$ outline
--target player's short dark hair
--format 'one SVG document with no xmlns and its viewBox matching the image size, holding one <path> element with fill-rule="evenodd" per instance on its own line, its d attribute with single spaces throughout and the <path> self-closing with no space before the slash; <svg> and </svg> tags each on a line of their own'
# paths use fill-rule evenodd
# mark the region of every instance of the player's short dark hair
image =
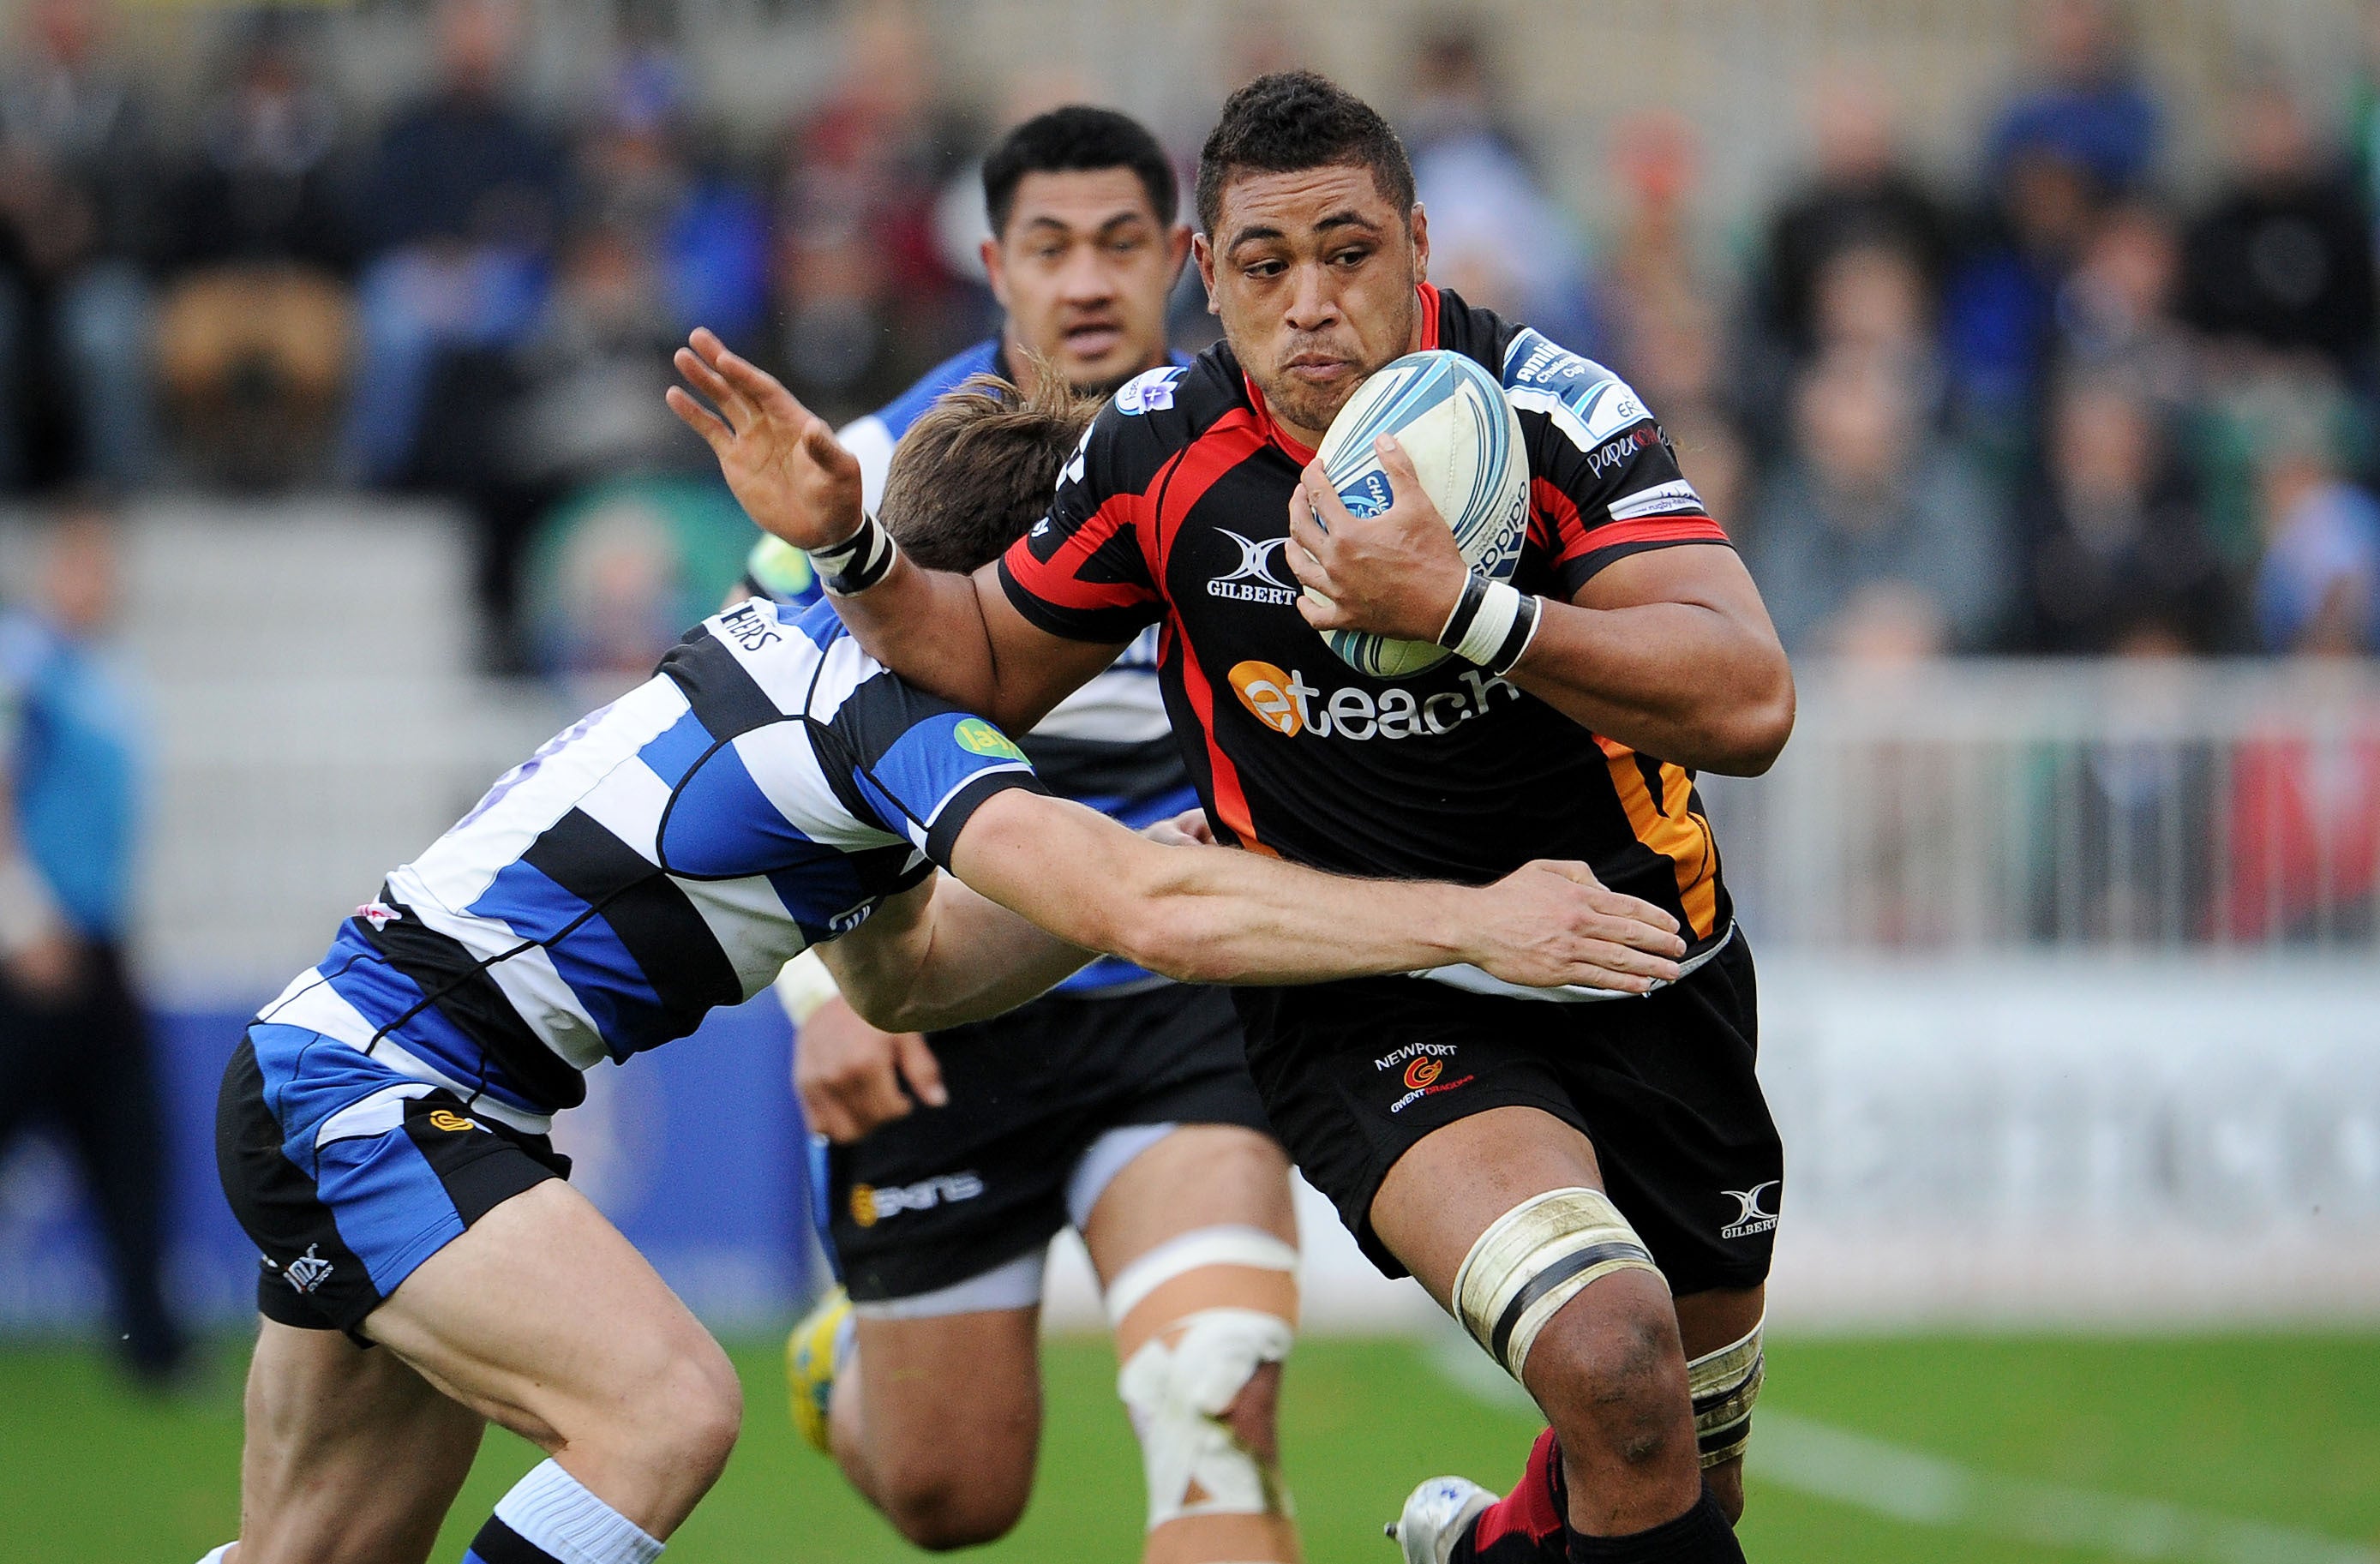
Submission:
<svg viewBox="0 0 2380 1564">
<path fill-rule="evenodd" d="M 995 236 L 1005 232 L 1019 185 L 1028 173 L 1093 171 L 1124 167 L 1140 178 L 1156 217 L 1162 225 L 1173 223 L 1178 195 L 1174 168 L 1154 136 L 1135 119 L 1114 110 L 1075 103 L 1046 112 L 1013 128 L 990 150 L 981 167 L 987 213 Z"/>
<path fill-rule="evenodd" d="M 892 454 L 882 498 L 881 519 L 912 560 L 929 568 L 965 574 L 992 561 L 1048 514 L 1059 474 L 1100 405 L 1099 399 L 1077 394 L 1051 369 L 1041 367 L 1030 395 L 994 375 L 977 375 L 937 400 L 903 437 Z"/>
<path fill-rule="evenodd" d="M 1200 227 L 1213 236 L 1223 192 L 1232 176 L 1241 172 L 1286 173 L 1338 165 L 1368 167 L 1381 194 L 1408 219 L 1416 196 L 1409 156 L 1392 127 L 1369 104 L 1318 73 L 1301 68 L 1259 77 L 1232 94 L 1202 150 L 1195 191 Z"/>
</svg>

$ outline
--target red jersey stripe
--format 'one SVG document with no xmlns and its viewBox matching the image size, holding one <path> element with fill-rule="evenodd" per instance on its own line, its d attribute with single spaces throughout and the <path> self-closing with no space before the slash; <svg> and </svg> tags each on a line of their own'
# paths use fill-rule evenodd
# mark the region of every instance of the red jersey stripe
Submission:
<svg viewBox="0 0 2380 1564">
<path fill-rule="evenodd" d="M 1237 408 L 1218 420 L 1164 467 L 1148 491 L 1153 497 L 1142 527 L 1141 545 L 1161 596 L 1168 595 L 1167 564 L 1184 520 L 1216 482 L 1260 450 L 1269 436 L 1256 415 Z"/>
<path fill-rule="evenodd" d="M 1708 516 L 1692 513 L 1609 523 L 1585 532 L 1583 539 L 1563 552 L 1565 558 L 1616 546 L 1642 543 L 1705 540 L 1729 542 L 1727 532 Z"/>
</svg>

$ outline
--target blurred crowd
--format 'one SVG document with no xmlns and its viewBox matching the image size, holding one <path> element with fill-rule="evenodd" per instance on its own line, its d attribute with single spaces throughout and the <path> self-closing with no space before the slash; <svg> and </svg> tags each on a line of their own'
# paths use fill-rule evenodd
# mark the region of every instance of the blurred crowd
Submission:
<svg viewBox="0 0 2380 1564">
<path fill-rule="evenodd" d="M 1498 30 L 1451 18 L 1416 38 L 1394 103 L 1430 217 L 1434 277 L 1619 369 L 1661 416 L 1687 469 L 1752 563 L 1791 649 L 1885 659 L 1949 654 L 2370 653 L 2380 637 L 2380 505 L 2374 501 L 2380 2 L 2356 101 L 2313 103 L 2253 57 L 2235 63 L 2212 182 L 2177 168 L 2174 117 L 2114 0 L 2038 0 L 2026 69 L 1980 130 L 1958 177 L 1919 172 L 1880 84 L 1845 73 L 1811 85 L 1803 175 L 1765 211 L 1708 222 L 1696 130 L 1673 115 L 1625 116 L 1607 135 L 1605 221 L 1569 211 L 1500 81 Z M 564 116 L 532 111 L 518 83 L 525 12 L 512 0 L 437 0 L 427 7 L 435 78 L 419 97 L 368 119 L 329 85 L 318 12 L 265 10 L 218 30 L 205 108 L 167 120 L 121 58 L 103 0 L 28 0 L 0 65 L 0 491 L 198 485 L 243 491 L 336 485 L 456 496 L 476 519 L 494 661 L 561 671 L 636 670 L 714 594 L 749 533 L 661 401 L 669 346 L 704 322 L 837 418 L 869 410 L 990 322 L 990 303 L 967 261 L 981 221 L 970 159 L 1004 120 L 953 98 L 918 18 L 894 6 L 855 6 L 844 15 L 835 75 L 764 137 L 731 138 L 709 119 L 655 6 L 625 6 L 611 68 Z M 1178 317 L 1186 347 L 1211 329 L 1186 278 Z M 1247 50 L 1250 71 L 1294 49 L 1270 32 Z M 1187 162 L 1202 127 L 1160 126 Z"/>
</svg>

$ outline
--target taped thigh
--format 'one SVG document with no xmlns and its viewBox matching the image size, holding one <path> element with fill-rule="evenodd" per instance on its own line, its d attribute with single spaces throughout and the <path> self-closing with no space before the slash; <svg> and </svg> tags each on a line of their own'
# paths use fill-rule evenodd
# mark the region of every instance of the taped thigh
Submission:
<svg viewBox="0 0 2380 1564">
<path fill-rule="evenodd" d="M 1496 1219 L 1475 1243 L 1456 1274 L 1452 1292 L 1455 1313 L 1473 1336 L 1519 1381 L 1536 1335 L 1560 1308 L 1590 1283 L 1621 1270 L 1637 1269 L 1661 1275 L 1642 1241 L 1607 1195 L 1586 1187 L 1551 1190 L 1531 1197 Z"/>
<path fill-rule="evenodd" d="M 1764 1321 L 1739 1340 L 1715 1352 L 1689 1361 L 1688 1370 L 1701 1463 L 1706 1469 L 1740 1457 L 1749 1442 L 1753 1409 L 1765 1381 Z"/>
<path fill-rule="evenodd" d="M 1263 1365 L 1284 1361 L 1293 1341 L 1297 1303 L 1294 1246 L 1253 1226 L 1216 1226 L 1179 1235 L 1126 1266 L 1108 1290 L 1106 1303 L 1122 1364 L 1117 1386 L 1143 1448 L 1150 1530 L 1184 1517 L 1229 1514 L 1287 1514 L 1289 1500 L 1274 1471 L 1235 1436 L 1221 1416 Z"/>
</svg>

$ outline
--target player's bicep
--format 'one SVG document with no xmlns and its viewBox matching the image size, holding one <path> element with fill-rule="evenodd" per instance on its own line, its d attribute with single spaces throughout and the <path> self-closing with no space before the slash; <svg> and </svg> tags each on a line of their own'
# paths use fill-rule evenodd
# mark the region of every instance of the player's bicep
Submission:
<svg viewBox="0 0 2380 1564">
<path fill-rule="evenodd" d="M 1081 639 L 1053 631 L 1028 619 L 1012 600 L 998 563 L 978 571 L 973 578 L 988 644 L 991 649 L 998 697 L 995 719 L 1015 732 L 1027 731 L 1053 707 L 1111 663 L 1130 641 L 1131 636 L 1113 641 Z"/>
<path fill-rule="evenodd" d="M 1011 792 L 978 807 L 953 843 L 950 871 L 981 895 L 1071 944 L 1088 950 L 1114 951 L 1120 940 L 1121 915 L 1137 897 L 1144 853 L 1180 851 L 1157 846 L 1084 806 L 1047 795 Z"/>
<path fill-rule="evenodd" d="M 1739 554 L 1730 546 L 1666 546 L 1633 552 L 1604 566 L 1572 591 L 1570 600 L 1580 607 L 1601 610 L 1622 609 L 1667 602 L 1708 608 L 1775 636 L 1759 591 Z"/>
</svg>

